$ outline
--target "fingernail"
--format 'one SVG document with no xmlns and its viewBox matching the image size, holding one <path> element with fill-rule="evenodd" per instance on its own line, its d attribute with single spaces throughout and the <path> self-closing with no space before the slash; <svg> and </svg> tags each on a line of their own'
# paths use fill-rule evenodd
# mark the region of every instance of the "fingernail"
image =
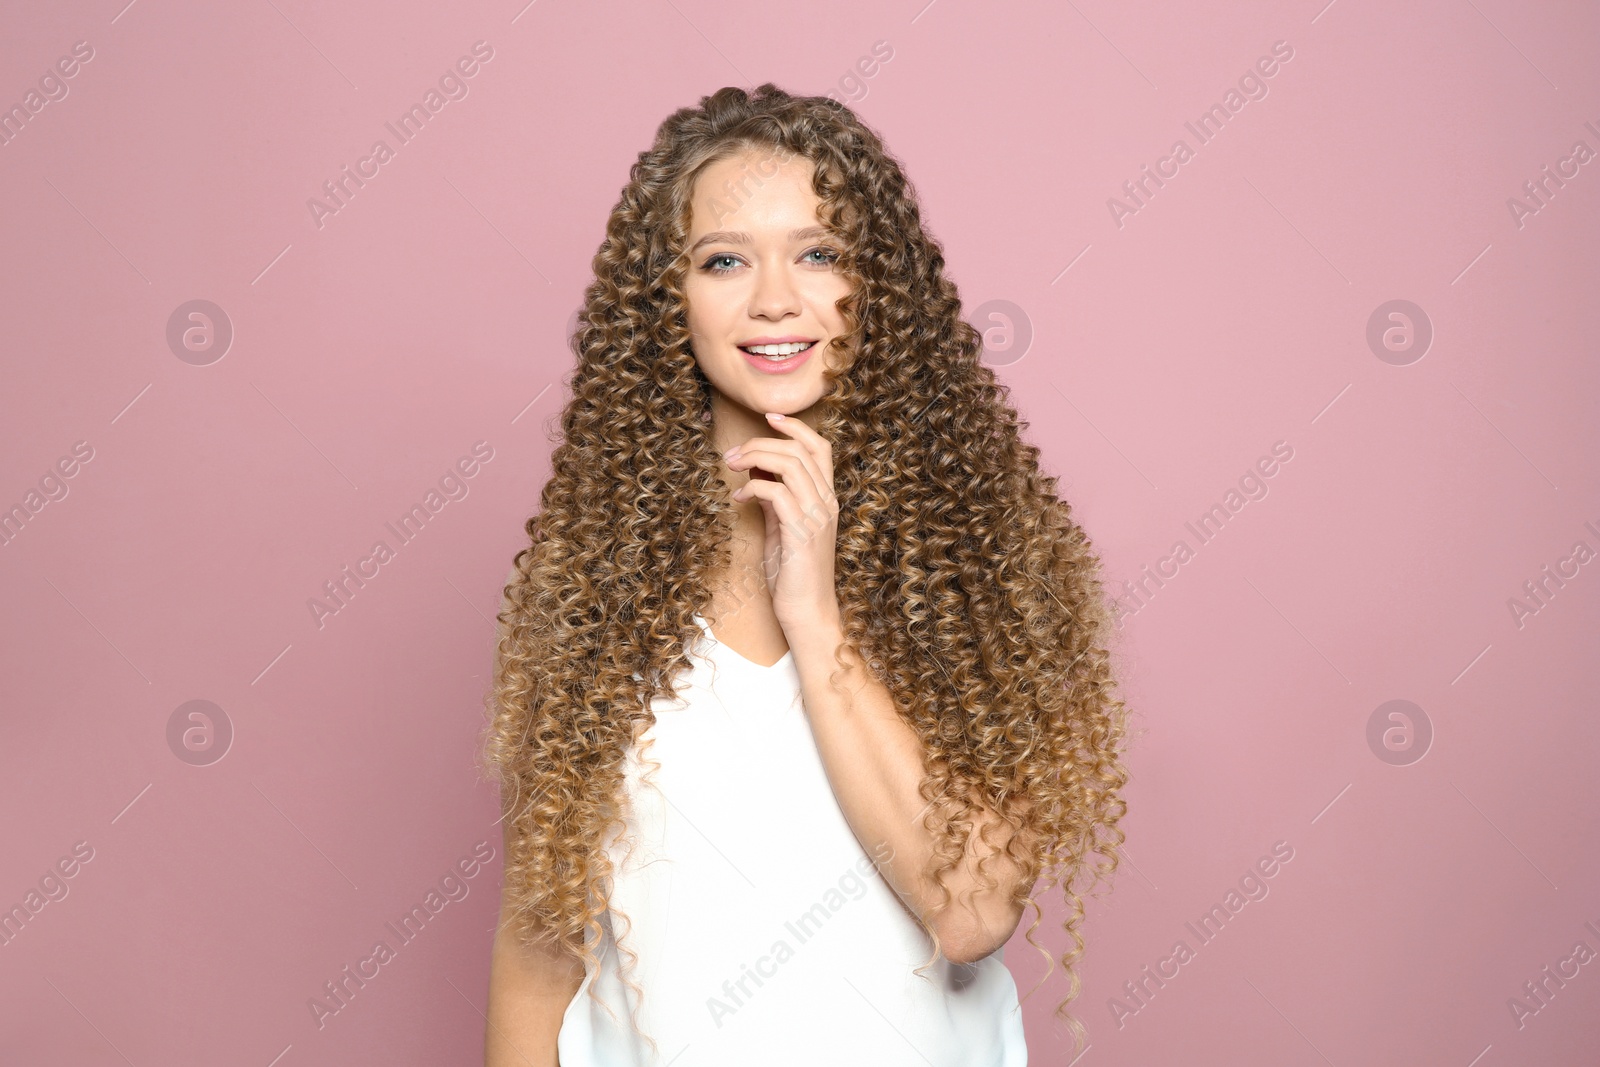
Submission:
<svg viewBox="0 0 1600 1067">
<path fill-rule="evenodd" d="M 780 421 L 786 418 L 782 413 L 768 413 L 766 413 L 766 417 L 775 421 Z"/>
<path fill-rule="evenodd" d="M 723 452 L 725 458 L 729 459 L 734 458 L 739 455 L 739 449 L 737 445 Z"/>
</svg>

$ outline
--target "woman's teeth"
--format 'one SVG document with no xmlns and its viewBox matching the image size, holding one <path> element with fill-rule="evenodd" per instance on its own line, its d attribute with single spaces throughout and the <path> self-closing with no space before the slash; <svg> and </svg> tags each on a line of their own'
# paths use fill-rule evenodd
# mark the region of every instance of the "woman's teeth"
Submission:
<svg viewBox="0 0 1600 1067">
<path fill-rule="evenodd" d="M 816 342 L 806 342 L 804 343 L 789 343 L 773 345 L 740 346 L 743 351 L 768 358 L 785 358 L 809 349 Z"/>
</svg>

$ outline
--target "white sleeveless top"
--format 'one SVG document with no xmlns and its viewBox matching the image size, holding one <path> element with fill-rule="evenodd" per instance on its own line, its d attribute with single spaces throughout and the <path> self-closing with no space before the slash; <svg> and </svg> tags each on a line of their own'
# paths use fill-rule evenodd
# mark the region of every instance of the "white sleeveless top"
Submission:
<svg viewBox="0 0 1600 1067">
<path fill-rule="evenodd" d="M 689 651 L 691 667 L 675 680 L 677 697 L 653 700 L 656 722 L 627 758 L 627 834 L 637 845 L 612 840 L 612 911 L 602 915 L 598 968 L 590 968 L 564 1015 L 557 1046 L 563 1067 L 708 1067 L 764 1065 L 871 1064 L 878 1067 L 1023 1067 L 1028 1060 L 1016 989 L 1001 950 L 969 966 L 938 958 L 922 974 L 912 973 L 930 957 L 932 942 L 879 873 L 849 827 L 829 784 L 803 708 L 799 672 L 791 652 L 767 668 L 716 641 L 703 617 L 696 615 L 704 637 Z"/>
</svg>

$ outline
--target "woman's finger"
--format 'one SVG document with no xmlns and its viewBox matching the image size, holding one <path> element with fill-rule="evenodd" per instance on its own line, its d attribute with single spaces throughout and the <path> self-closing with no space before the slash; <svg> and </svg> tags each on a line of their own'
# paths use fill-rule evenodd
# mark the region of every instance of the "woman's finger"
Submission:
<svg viewBox="0 0 1600 1067">
<path fill-rule="evenodd" d="M 750 469 L 753 478 L 756 471 L 764 471 L 770 475 L 777 475 L 794 491 L 804 504 L 808 504 L 821 499 L 821 487 L 819 483 L 819 474 L 806 458 L 786 452 L 762 448 L 756 448 L 727 461 L 730 470 Z"/>
<path fill-rule="evenodd" d="M 814 537 L 831 529 L 836 518 L 835 514 L 820 502 L 802 503 L 779 482 L 758 481 L 748 483 L 733 495 L 738 500 L 753 498 L 764 500 L 768 506 L 762 508 L 769 522 L 768 531 L 769 538 L 774 534 L 771 523 L 776 522 L 779 531 L 787 531 L 794 540 L 791 547 L 795 549 L 810 542 Z M 769 544 L 769 549 L 776 549 L 776 545 Z"/>
<path fill-rule="evenodd" d="M 832 499 L 833 467 L 831 442 L 801 420 L 776 413 L 768 413 L 768 422 L 777 431 L 789 434 L 796 444 L 802 447 L 811 458 L 817 469 L 814 474 L 819 485 L 826 491 L 825 495 Z"/>
</svg>

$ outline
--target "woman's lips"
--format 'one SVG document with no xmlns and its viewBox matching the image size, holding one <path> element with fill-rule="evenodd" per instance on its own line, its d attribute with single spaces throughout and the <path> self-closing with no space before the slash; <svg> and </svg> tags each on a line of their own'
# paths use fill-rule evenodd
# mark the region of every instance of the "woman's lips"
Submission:
<svg viewBox="0 0 1600 1067">
<path fill-rule="evenodd" d="M 772 359 L 739 349 L 746 361 L 758 370 L 770 374 L 782 374 L 791 373 L 804 363 L 815 350 L 817 344 L 813 343 L 810 348 L 783 359 Z"/>
</svg>

